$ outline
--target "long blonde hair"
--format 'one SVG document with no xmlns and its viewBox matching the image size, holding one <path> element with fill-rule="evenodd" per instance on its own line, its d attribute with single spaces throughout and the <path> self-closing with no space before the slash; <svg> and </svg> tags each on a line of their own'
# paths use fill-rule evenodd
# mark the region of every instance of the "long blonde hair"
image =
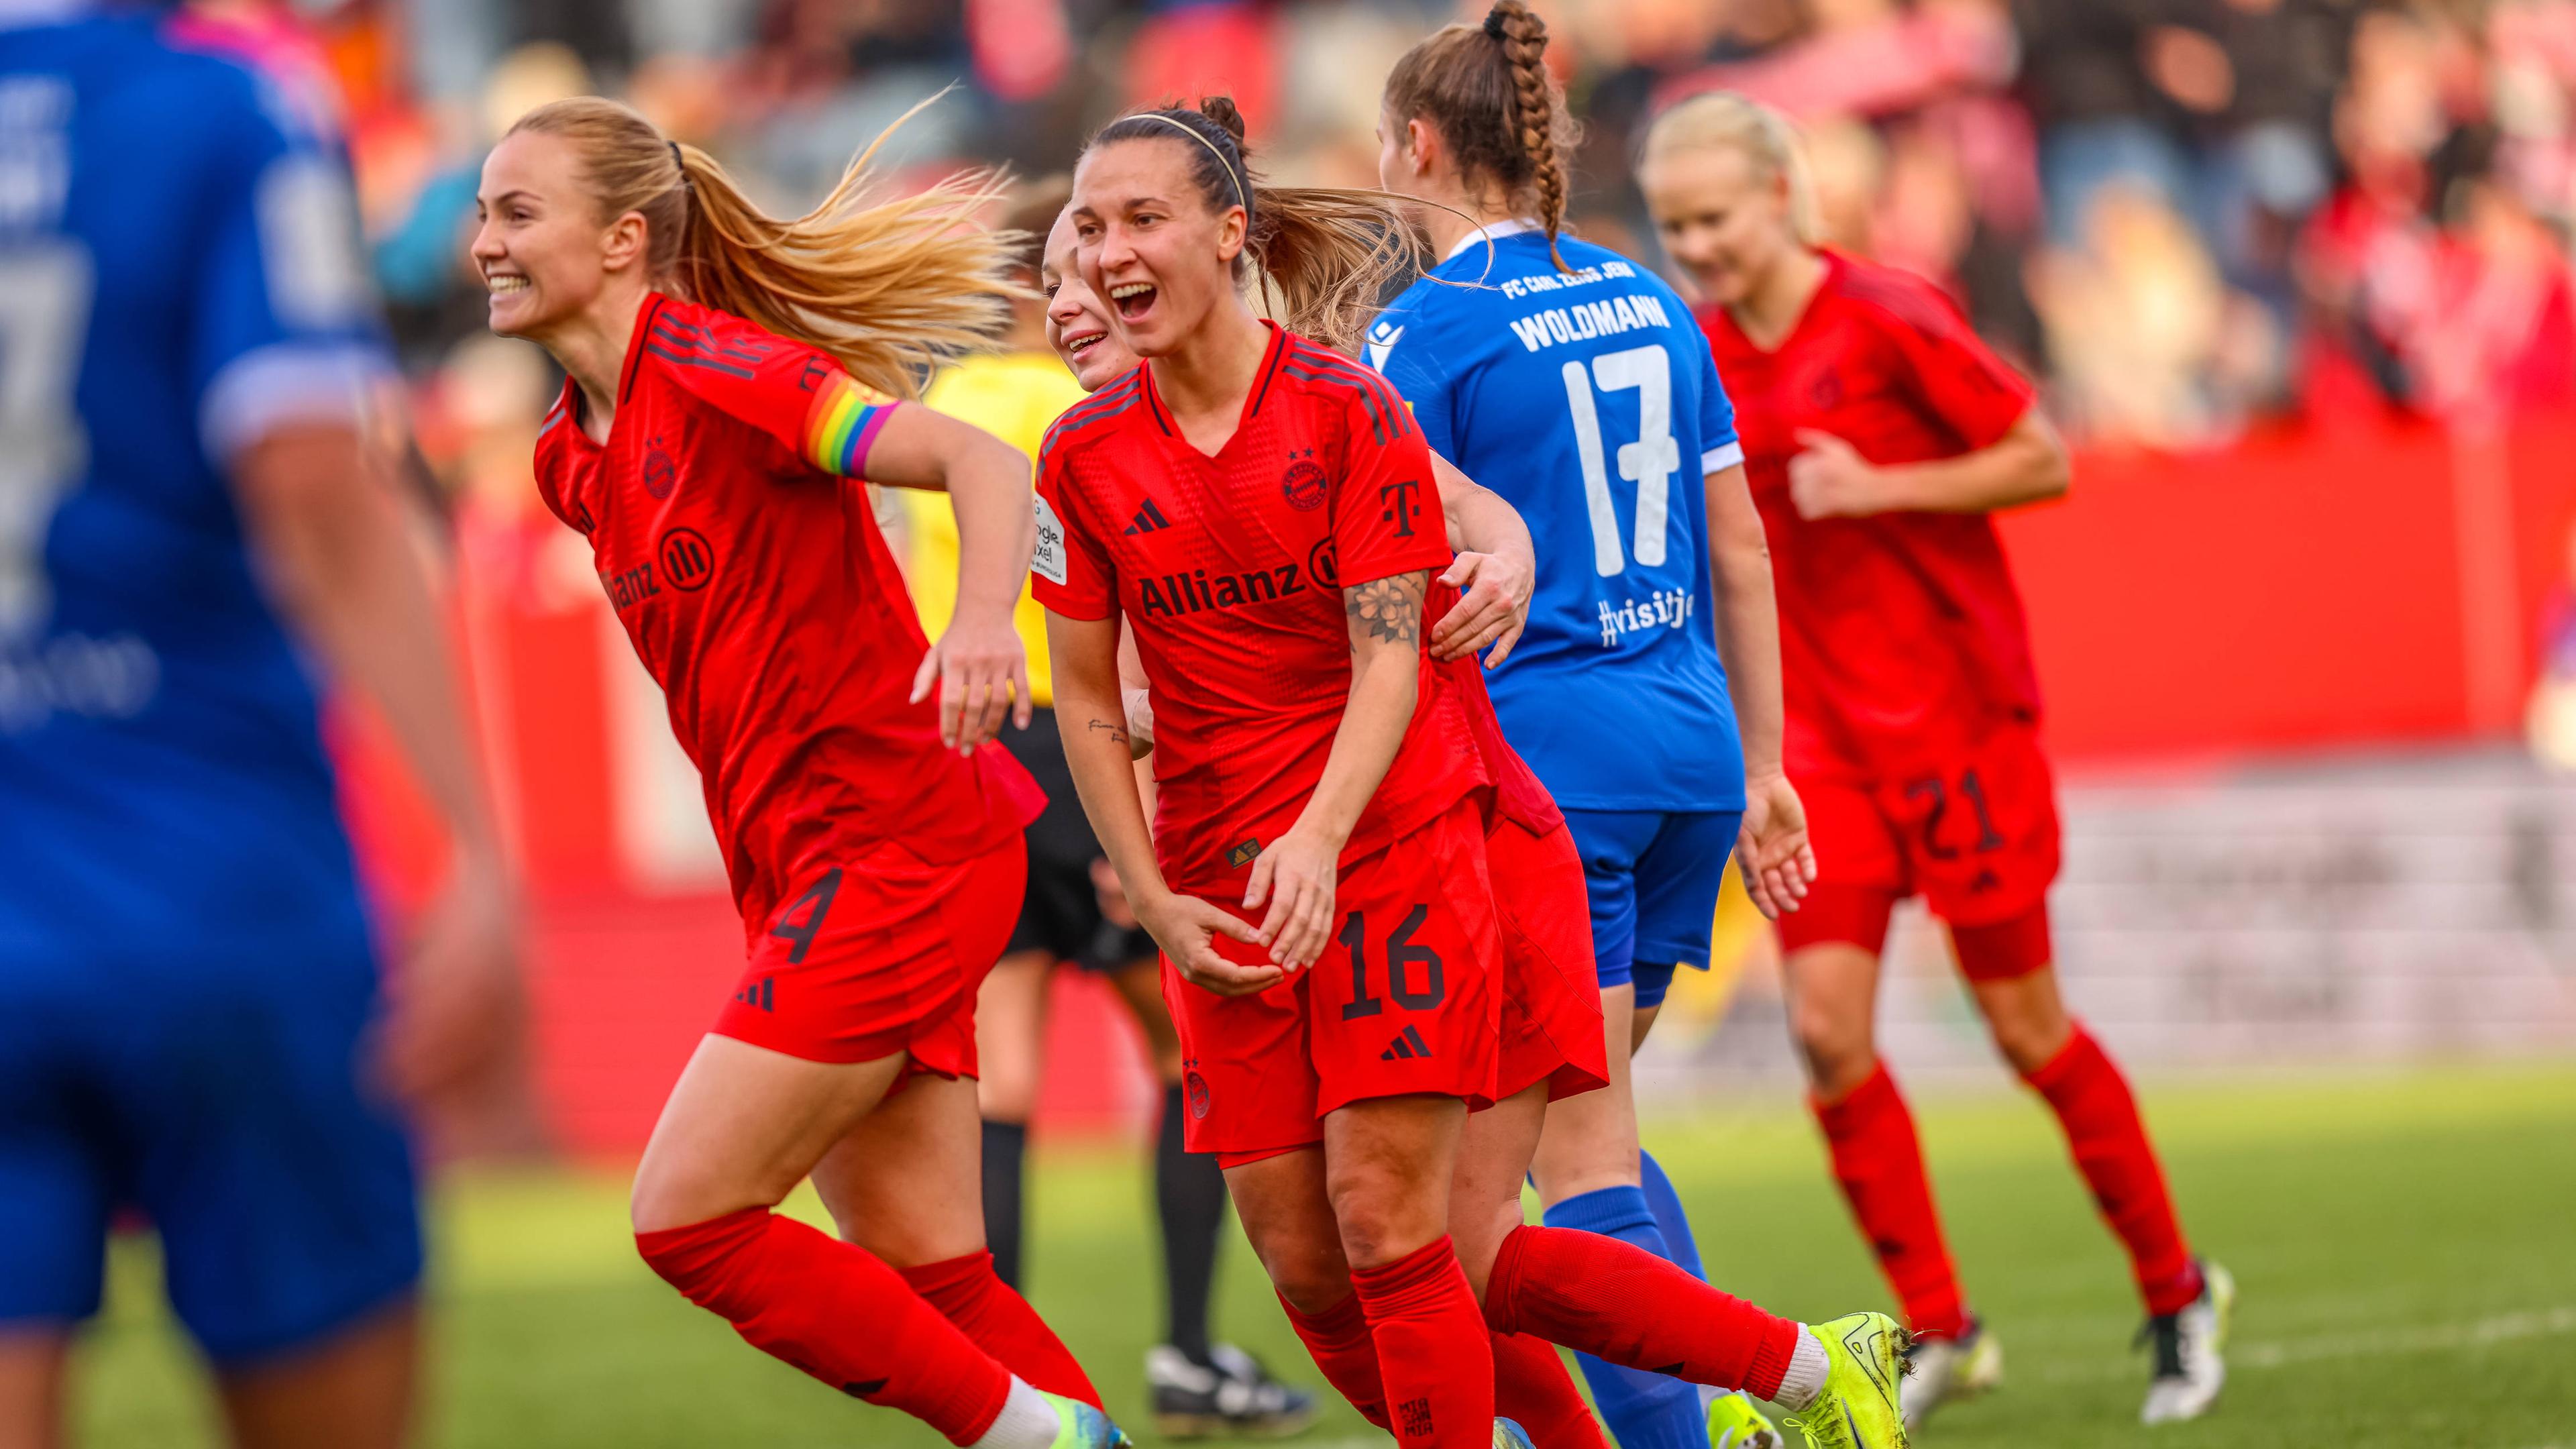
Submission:
<svg viewBox="0 0 2576 1449">
<path fill-rule="evenodd" d="M 1017 238 L 979 226 L 979 216 L 1004 198 L 1004 179 L 991 169 L 961 173 L 915 195 L 875 201 L 870 162 L 893 131 L 922 107 L 915 106 L 858 154 L 824 202 L 802 217 L 778 220 L 762 212 L 712 157 L 692 146 L 669 141 L 642 115 L 612 100 L 584 96 L 550 103 L 524 115 L 509 130 L 562 137 L 575 149 L 584 183 L 604 220 L 635 212 L 647 222 L 647 272 L 657 286 L 833 355 L 861 382 L 898 397 L 916 397 L 924 377 L 948 360 L 991 344 L 1007 325 Z"/>
<path fill-rule="evenodd" d="M 1735 92 L 1714 91 L 1690 96 L 1654 116 L 1640 145 L 1638 166 L 1641 171 L 1660 157 L 1707 149 L 1732 149 L 1748 158 L 1765 179 L 1786 181 L 1792 234 L 1802 246 L 1816 246 L 1823 236 L 1812 180 L 1792 123 L 1776 111 Z"/>
</svg>

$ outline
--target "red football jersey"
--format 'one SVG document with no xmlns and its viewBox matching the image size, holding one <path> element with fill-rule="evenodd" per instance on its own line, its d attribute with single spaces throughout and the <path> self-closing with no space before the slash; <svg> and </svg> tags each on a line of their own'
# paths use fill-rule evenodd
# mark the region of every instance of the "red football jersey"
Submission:
<svg viewBox="0 0 2576 1449">
<path fill-rule="evenodd" d="M 1124 615 L 1133 627 L 1152 694 L 1156 727 L 1157 853 L 1170 882 L 1202 886 L 1240 873 L 1263 848 L 1292 826 L 1319 780 L 1347 700 L 1352 669 L 1342 586 L 1420 570 L 1441 571 L 1451 560 L 1427 446 L 1401 401 L 1375 372 L 1275 327 L 1235 434 L 1213 459 L 1197 451 L 1169 417 L 1145 365 L 1068 411 L 1050 430 L 1040 461 L 1035 594 L 1053 612 L 1092 621 Z M 1432 820 L 1485 780 L 1459 701 L 1423 648 L 1416 712 L 1395 759 L 1343 852 L 1351 861 Z"/>
<path fill-rule="evenodd" d="M 1910 275 L 1828 251 L 1826 279 L 1785 341 L 1773 352 L 1754 347 L 1720 306 L 1698 311 L 1740 423 L 1750 486 L 1769 535 L 1779 604 L 1788 762 L 1792 771 L 1874 779 L 1936 762 L 2006 719 L 2035 720 L 2039 705 L 2022 606 L 1991 521 L 1985 514 L 1891 513 L 1861 518 L 1804 520 L 1791 502 L 1787 471 L 1802 429 L 1831 433 L 1876 465 L 1950 458 L 1997 442 L 2033 405 L 2033 388 L 1979 340 L 1947 297 Z"/>
<path fill-rule="evenodd" d="M 697 766 L 737 902 L 748 918 L 763 918 L 810 863 L 894 839 L 932 865 L 963 859 L 1006 842 L 1044 803 L 1032 778 L 996 744 L 966 759 L 940 745 L 935 698 L 909 704 L 910 683 L 927 645 L 862 486 L 866 449 L 895 403 L 854 383 L 836 359 L 729 315 L 656 294 L 643 307 L 621 375 L 620 400 L 607 444 L 594 444 L 579 425 L 580 393 L 570 381 L 538 439 L 535 473 L 546 506 L 591 541 L 601 582 L 646 668 L 663 688 L 675 736 Z"/>
<path fill-rule="evenodd" d="M 1494 787 L 1493 809 L 1497 815 L 1520 825 L 1542 837 L 1563 824 L 1563 814 L 1551 795 L 1504 736 L 1485 684 L 1483 666 L 1473 654 L 1439 665 L 1448 683 L 1455 689 L 1486 776 Z M 1452 586 L 1436 582 L 1436 575 L 1426 598 L 1425 623 L 1436 622 L 1460 601 L 1460 592 Z"/>
</svg>

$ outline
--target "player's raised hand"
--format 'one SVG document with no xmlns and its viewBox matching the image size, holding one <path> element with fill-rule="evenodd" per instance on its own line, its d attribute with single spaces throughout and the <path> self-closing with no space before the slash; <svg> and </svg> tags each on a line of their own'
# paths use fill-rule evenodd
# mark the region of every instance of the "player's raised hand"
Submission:
<svg viewBox="0 0 2576 1449">
<path fill-rule="evenodd" d="M 1138 905 L 1135 915 L 1186 981 L 1222 996 L 1233 997 L 1257 993 L 1279 983 L 1288 974 L 1276 964 L 1238 964 L 1223 957 L 1213 948 L 1213 938 L 1220 934 L 1248 944 L 1258 944 L 1255 928 L 1205 900 L 1166 891 L 1150 905 Z"/>
<path fill-rule="evenodd" d="M 1766 918 L 1774 919 L 1799 908 L 1817 871 L 1802 802 L 1785 774 L 1774 773 L 1747 780 L 1747 805 L 1740 828 L 1736 856 L 1750 896 Z"/>
<path fill-rule="evenodd" d="M 1024 647 L 1009 618 L 994 621 L 959 619 L 954 620 L 924 657 L 916 673 L 910 700 L 917 704 L 937 685 L 942 744 L 966 754 L 997 737 L 1006 718 L 1024 730 L 1033 716 Z"/>
<path fill-rule="evenodd" d="M 1500 666 L 1525 629 L 1535 585 L 1534 572 L 1519 560 L 1500 554 L 1461 552 L 1439 580 L 1462 590 L 1462 598 L 1432 626 L 1430 645 L 1433 656 L 1446 662 L 1494 646 L 1485 667 Z"/>
<path fill-rule="evenodd" d="M 1876 468 L 1840 437 L 1813 429 L 1799 429 L 1796 435 L 1803 450 L 1788 462 L 1790 497 L 1801 517 L 1811 519 L 1864 516 L 1883 511 Z"/>
<path fill-rule="evenodd" d="M 403 1099 L 418 1104 L 465 1080 L 490 1063 L 515 1034 L 524 1006 L 519 966 L 520 928 L 514 893 L 497 851 L 465 853 L 447 887 L 418 924 L 417 937 L 399 969 L 386 982 L 387 1010 L 375 1040 L 377 1076 L 384 1086 Z"/>
<path fill-rule="evenodd" d="M 1243 903 L 1247 911 L 1269 906 L 1255 939 L 1270 947 L 1272 960 L 1289 972 L 1311 967 L 1330 939 L 1337 884 L 1338 850 L 1321 840 L 1302 834 L 1293 828 L 1261 852 L 1252 865 Z"/>
</svg>

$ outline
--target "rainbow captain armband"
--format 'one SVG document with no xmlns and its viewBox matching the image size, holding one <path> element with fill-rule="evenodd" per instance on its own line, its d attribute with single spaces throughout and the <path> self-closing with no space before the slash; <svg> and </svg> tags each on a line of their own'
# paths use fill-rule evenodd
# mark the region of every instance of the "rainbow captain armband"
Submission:
<svg viewBox="0 0 2576 1449">
<path fill-rule="evenodd" d="M 836 369 L 826 375 L 808 412 L 805 429 L 804 449 L 807 459 L 823 471 L 842 477 L 859 477 L 876 436 L 900 403 L 862 385 Z"/>
</svg>

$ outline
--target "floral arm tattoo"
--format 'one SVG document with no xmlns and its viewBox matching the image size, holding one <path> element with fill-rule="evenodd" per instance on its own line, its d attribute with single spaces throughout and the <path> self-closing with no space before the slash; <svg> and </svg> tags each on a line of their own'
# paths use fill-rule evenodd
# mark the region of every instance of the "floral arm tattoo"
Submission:
<svg viewBox="0 0 2576 1449">
<path fill-rule="evenodd" d="M 1373 580 L 1343 589 L 1351 644 L 1355 653 L 1366 644 L 1393 644 L 1411 647 L 1418 642 L 1428 578 L 1427 570 Z"/>
</svg>

